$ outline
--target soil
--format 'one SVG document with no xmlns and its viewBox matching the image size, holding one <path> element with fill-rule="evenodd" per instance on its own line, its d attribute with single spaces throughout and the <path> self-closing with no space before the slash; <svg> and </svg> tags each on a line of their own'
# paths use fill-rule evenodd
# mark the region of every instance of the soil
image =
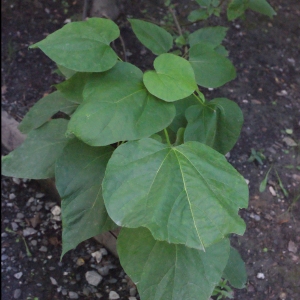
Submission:
<svg viewBox="0 0 300 300">
<path fill-rule="evenodd" d="M 299 0 L 270 0 L 278 15 L 272 19 L 248 11 L 245 20 L 237 20 L 230 23 L 223 19 L 214 18 L 187 29 L 194 30 L 204 25 L 223 25 L 229 28 L 224 44 L 237 70 L 237 78 L 221 88 L 212 90 L 202 89 L 207 98 L 226 97 L 237 102 L 243 111 L 245 120 L 239 141 L 230 153 L 228 160 L 249 182 L 250 200 L 248 209 L 243 209 L 240 214 L 247 224 L 245 236 L 232 235 L 232 243 L 240 252 L 246 264 L 248 275 L 247 288 L 240 290 L 233 289 L 235 299 L 275 300 L 279 299 L 296 300 L 300 297 L 300 159 L 300 4 Z M 75 249 L 67 253 L 60 262 L 61 246 L 61 222 L 50 213 L 52 208 L 61 204 L 43 191 L 37 182 L 2 177 L 1 250 L 2 299 L 109 299 L 109 292 L 116 291 L 123 300 L 131 296 L 139 299 L 116 258 L 108 252 L 99 264 L 91 254 L 99 250 L 105 253 L 105 249 L 93 239 L 83 242 Z M 63 80 L 55 73 L 56 67 L 40 50 L 28 50 L 29 45 L 41 40 L 50 33 L 62 27 L 68 19 L 80 21 L 82 13 L 82 3 L 75 0 L 55 1 L 3 0 L 2 5 L 2 70 L 2 107 L 19 122 L 33 104 L 45 95 L 53 91 L 52 85 Z M 120 5 L 122 12 L 117 22 L 120 27 L 126 50 L 125 55 L 120 41 L 116 41 L 113 46 L 118 53 L 143 70 L 151 68 L 154 57 L 134 37 L 125 17 L 143 18 L 157 22 L 164 21 L 170 24 L 171 18 L 159 1 L 124 1 Z M 90 286 L 84 277 L 87 271 L 103 269 L 107 271 L 98 287 Z M 178 0 L 176 10 L 180 22 L 184 20 L 193 5 Z M 265 191 L 260 192 L 259 187 L 271 167 Z M 24 229 L 32 228 L 37 231 L 26 236 Z"/>
</svg>

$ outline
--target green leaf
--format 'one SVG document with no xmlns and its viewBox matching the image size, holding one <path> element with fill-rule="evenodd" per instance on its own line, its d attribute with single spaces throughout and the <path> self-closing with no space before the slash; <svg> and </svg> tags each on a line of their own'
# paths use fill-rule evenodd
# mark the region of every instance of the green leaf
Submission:
<svg viewBox="0 0 300 300">
<path fill-rule="evenodd" d="M 231 0 L 227 8 L 227 17 L 229 21 L 231 21 L 243 15 L 245 11 L 248 7 L 248 4 L 249 0 Z"/>
<path fill-rule="evenodd" d="M 68 121 L 64 119 L 56 119 L 45 124 L 37 129 L 31 131 L 22 145 L 13 151 L 2 159 L 2 174 L 6 176 L 21 178 L 38 179 L 54 178 L 54 167 L 55 161 L 59 158 L 62 153 L 63 149 L 69 140 L 65 137 Z"/>
<path fill-rule="evenodd" d="M 260 183 L 259 190 L 261 193 L 265 191 L 267 183 L 268 177 L 269 174 L 272 168 L 273 167 L 271 167 L 266 174 L 266 175 L 262 182 Z"/>
<path fill-rule="evenodd" d="M 195 80 L 195 77 L 193 69 L 190 65 L 189 62 L 182 58 L 172 54 L 162 54 L 154 60 L 154 65 L 155 71 L 148 71 L 144 73 L 143 80 L 146 87 L 149 92 L 155 96 L 163 100 L 170 102 L 185 98 L 193 93 L 197 87 Z"/>
<path fill-rule="evenodd" d="M 206 144 L 219 152 L 225 154 L 230 151 L 235 144 L 239 137 L 243 122 L 243 113 L 236 103 L 226 98 L 217 98 L 202 105 L 193 105 L 186 110 L 186 118 L 188 122 L 185 133 L 185 141 L 197 141 Z"/>
<path fill-rule="evenodd" d="M 237 212 L 240 207 L 246 207 L 248 199 L 248 188 L 244 179 L 226 160 L 224 156 L 207 146 L 197 142 L 189 142 L 179 146 L 173 147 L 158 142 L 152 139 L 143 139 L 138 141 L 129 142 L 118 147 L 113 154 L 108 164 L 103 184 L 103 195 L 108 213 L 114 222 L 121 226 L 133 228 L 143 226 L 150 230 L 155 239 L 166 241 L 170 243 L 183 244 L 191 248 L 203 249 L 220 240 L 229 233 L 234 232 L 241 235 L 245 229 L 245 225 L 242 219 L 238 216 Z"/>
<path fill-rule="evenodd" d="M 75 22 L 69 23 L 62 28 L 47 36 L 47 38 L 29 47 L 32 48 L 39 48 L 54 61 L 58 64 L 69 69 L 81 72 L 102 72 L 108 70 L 114 66 L 117 61 L 117 56 L 108 44 L 120 36 L 119 27 L 112 20 L 97 18 L 91 18 L 83 22 Z"/>
<path fill-rule="evenodd" d="M 134 66 L 128 63 L 118 62 L 115 67 L 104 73 L 95 74 L 88 79 L 84 91 L 84 101 L 72 116 L 69 124 L 68 131 L 75 134 L 79 139 L 92 146 L 105 146 L 120 141 L 133 140 L 149 136 L 163 129 L 169 125 L 175 116 L 175 109 L 173 104 L 162 101 L 149 94 L 142 82 L 142 72 Z"/>
<path fill-rule="evenodd" d="M 257 12 L 268 16 L 272 18 L 276 13 L 275 11 L 269 3 L 265 0 L 249 0 L 249 2 L 248 7 L 252 10 Z"/>
<path fill-rule="evenodd" d="M 75 139 L 74 138 L 65 148 L 60 158 L 57 160 L 55 169 L 56 187 L 62 199 L 61 208 L 62 206 L 62 214 L 63 230 L 62 235 L 63 247 L 62 256 L 68 251 L 76 247 L 79 243 L 99 234 L 112 229 L 116 226 L 107 215 L 102 196 L 102 183 L 107 163 L 114 149 L 110 146 L 104 147 L 91 147 Z"/>
<path fill-rule="evenodd" d="M 194 70 L 197 83 L 201 86 L 209 88 L 215 88 L 223 85 L 236 77 L 236 73 L 235 69 L 230 60 L 214 51 L 210 44 L 198 43 L 190 48 L 190 56 L 189 60 Z"/>
<path fill-rule="evenodd" d="M 196 1 L 200 6 L 204 6 L 207 7 L 211 5 L 212 1 L 213 0 L 196 0 Z"/>
<path fill-rule="evenodd" d="M 205 43 L 210 45 L 214 48 L 220 45 L 225 37 L 227 32 L 228 28 L 221 26 L 216 26 L 212 27 L 205 27 L 198 30 L 190 34 L 188 39 L 191 47 L 201 42 L 201 43 Z"/>
<path fill-rule="evenodd" d="M 244 288 L 247 281 L 247 273 L 246 271 L 245 264 L 240 255 L 236 249 L 232 247 L 230 247 L 230 252 L 229 259 L 227 263 L 226 267 L 223 272 L 223 276 L 222 277 L 228 280 L 233 287 L 236 288 L 240 289 Z"/>
<path fill-rule="evenodd" d="M 81 103 L 83 100 L 83 91 L 89 75 L 91 73 L 76 73 L 70 78 L 63 82 L 59 84 L 54 85 L 67 99 L 73 102 L 77 103 Z"/>
<path fill-rule="evenodd" d="M 77 71 L 71 70 L 61 65 L 57 65 L 58 68 L 61 73 L 64 77 L 68 79 L 69 78 L 73 76 L 76 72 Z"/>
<path fill-rule="evenodd" d="M 164 29 L 156 25 L 149 22 L 143 21 L 136 19 L 130 19 L 129 21 L 135 34 L 141 43 L 155 54 L 158 55 L 168 52 L 171 48 L 173 43 L 173 39 L 170 33 Z"/>
<path fill-rule="evenodd" d="M 228 259 L 230 249 L 228 238 L 206 249 L 206 252 L 193 249 L 180 245 L 170 244 L 166 242 L 155 240 L 147 229 L 143 228 L 131 229 L 122 228 L 117 241 L 117 248 L 121 264 L 125 271 L 137 286 L 141 300 L 181 300 L 186 299 L 208 300 L 216 284 L 220 279 L 224 268 Z"/>
<path fill-rule="evenodd" d="M 41 126 L 45 123 L 49 121 L 52 116 L 59 111 L 69 115 L 73 113 L 77 107 L 77 105 L 73 103 L 68 100 L 59 92 L 54 92 L 39 100 L 29 111 L 25 116 L 21 122 L 18 127 L 22 133 L 26 134 L 32 130 L 37 128 Z"/>
<path fill-rule="evenodd" d="M 176 140 L 174 144 L 176 146 L 177 146 L 184 143 L 184 136 L 185 128 L 179 128 L 176 135 Z"/>
<path fill-rule="evenodd" d="M 178 130 L 178 129 L 182 127 L 186 127 L 187 123 L 186 117 L 185 116 L 185 112 L 187 108 L 198 103 L 198 101 L 194 95 L 192 95 L 188 97 L 177 101 L 175 102 L 174 103 L 176 110 L 176 114 L 172 122 L 169 126 L 169 127 L 175 134 Z"/>
<path fill-rule="evenodd" d="M 195 10 L 191 11 L 191 12 L 188 16 L 188 21 L 193 22 L 199 21 L 202 20 L 206 20 L 209 16 L 206 10 L 204 9 L 199 9 Z"/>
<path fill-rule="evenodd" d="M 228 50 L 226 50 L 226 48 L 224 46 L 220 45 L 215 48 L 214 49 L 217 53 L 223 56 L 227 57 L 229 54 Z"/>
</svg>

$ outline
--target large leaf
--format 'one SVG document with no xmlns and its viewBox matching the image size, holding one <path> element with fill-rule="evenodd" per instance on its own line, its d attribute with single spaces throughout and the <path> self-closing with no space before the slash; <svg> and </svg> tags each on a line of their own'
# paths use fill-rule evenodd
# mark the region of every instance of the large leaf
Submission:
<svg viewBox="0 0 300 300">
<path fill-rule="evenodd" d="M 233 287 L 240 289 L 244 288 L 247 281 L 247 274 L 245 266 L 245 264 L 237 250 L 231 246 L 230 250 L 230 254 L 229 259 L 223 273 L 222 277 L 228 280 Z"/>
<path fill-rule="evenodd" d="M 188 14 L 188 19 L 190 22 L 194 22 L 207 19 L 209 16 L 209 15 L 206 9 L 201 8 L 196 10 L 191 11 L 189 15 Z"/>
<path fill-rule="evenodd" d="M 227 17 L 229 21 L 231 21 L 243 15 L 245 11 L 248 7 L 249 0 L 231 0 L 227 8 Z"/>
<path fill-rule="evenodd" d="M 55 162 L 60 156 L 64 148 L 69 140 L 65 137 L 68 121 L 64 119 L 56 119 L 45 124 L 37 129 L 31 131 L 22 145 L 13 151 L 2 159 L 2 175 L 20 178 L 39 179 L 44 179 L 54 177 L 54 168 Z"/>
<path fill-rule="evenodd" d="M 55 87 L 69 100 L 76 103 L 81 103 L 83 100 L 83 91 L 88 77 L 90 73 L 75 73 L 74 75 L 65 81 L 59 84 L 56 84 Z"/>
<path fill-rule="evenodd" d="M 61 65 L 59 65 L 57 64 L 58 69 L 62 76 L 63 76 L 68 79 L 69 78 L 73 76 L 76 72 L 76 71 L 69 69 Z"/>
<path fill-rule="evenodd" d="M 272 17 L 277 14 L 276 13 L 275 11 L 269 3 L 265 0 L 249 0 L 248 7 L 252 10 L 262 14 L 266 15 L 270 17 Z"/>
<path fill-rule="evenodd" d="M 62 28 L 47 36 L 47 38 L 31 46 L 30 48 L 39 48 L 56 63 L 69 69 L 81 72 L 103 72 L 113 67 L 117 60 L 117 56 L 108 44 L 118 37 L 120 33 L 117 25 L 112 20 L 97 18 L 91 18 L 83 22 L 75 22 L 69 23 Z"/>
<path fill-rule="evenodd" d="M 218 243 L 206 249 L 206 252 L 186 247 L 183 245 L 177 245 L 155 240 L 147 229 L 143 228 L 133 229 L 129 229 L 123 228 L 118 236 L 117 247 L 121 263 L 125 271 L 136 284 L 138 289 L 141 300 L 208 300 L 215 286 L 222 276 L 222 272 L 228 259 L 230 247 L 228 239 L 225 239 Z"/>
<path fill-rule="evenodd" d="M 201 42 L 209 44 L 214 48 L 220 45 L 225 37 L 227 32 L 228 28 L 220 26 L 216 26 L 212 27 L 205 27 L 198 30 L 194 32 L 189 35 L 189 42 L 190 46 L 193 46 Z"/>
<path fill-rule="evenodd" d="M 185 132 L 185 141 L 198 141 L 207 145 L 213 148 L 219 152 L 225 154 L 231 150 L 239 137 L 243 122 L 243 114 L 237 103 L 225 98 L 217 98 L 202 105 L 200 104 L 189 107 L 186 111 L 186 118 L 188 122 Z"/>
<path fill-rule="evenodd" d="M 187 108 L 198 103 L 198 101 L 194 95 L 192 95 L 188 97 L 177 101 L 175 102 L 174 103 L 176 110 L 176 114 L 172 122 L 169 126 L 169 127 L 172 131 L 176 133 L 178 130 L 178 129 L 182 127 L 186 127 L 187 123 L 186 117 L 185 116 L 185 112 Z"/>
<path fill-rule="evenodd" d="M 134 228 L 142 226 L 149 228 L 155 239 L 185 245 L 192 248 L 203 249 L 218 241 L 231 232 L 242 234 L 246 228 L 242 219 L 238 216 L 237 212 L 240 207 L 246 207 L 248 199 L 248 188 L 244 179 L 226 160 L 224 156 L 207 146 L 197 142 L 189 142 L 173 148 L 149 138 L 137 141 L 129 142 L 118 147 L 113 154 L 107 166 L 106 174 L 103 183 L 103 194 L 107 210 L 113 221 L 120 226 Z"/>
<path fill-rule="evenodd" d="M 173 43 L 173 39 L 170 33 L 169 33 L 164 29 L 154 24 L 140 20 L 136 19 L 130 19 L 129 21 L 135 34 L 139 40 L 143 45 L 151 50 L 154 54 L 159 55 L 168 52 L 171 48 Z"/>
<path fill-rule="evenodd" d="M 77 106 L 76 104 L 71 102 L 67 99 L 59 92 L 54 92 L 44 97 L 37 102 L 29 111 L 25 116 L 22 121 L 18 126 L 19 130 L 23 133 L 27 133 L 34 129 L 39 127 L 48 121 L 53 115 L 59 111 L 69 115 L 74 112 Z"/>
<path fill-rule="evenodd" d="M 156 98 L 148 93 L 142 81 L 142 72 L 134 66 L 128 63 L 119 62 L 114 68 L 104 73 L 95 75 L 88 80 L 84 90 L 84 101 L 72 116 L 68 129 L 87 144 L 94 146 L 102 146 L 111 144 L 120 141 L 133 140 L 149 136 L 163 129 L 169 125 L 174 117 L 175 113 L 174 105 Z"/>
<path fill-rule="evenodd" d="M 104 176 L 106 165 L 114 149 L 110 146 L 104 147 L 91 147 L 75 139 L 66 146 L 61 157 L 57 160 L 55 170 L 56 186 L 62 199 L 62 212 L 63 230 L 62 235 L 63 247 L 62 256 L 69 250 L 74 248 L 81 242 L 87 239 L 114 228 L 115 226 L 107 214 L 102 196 L 102 181 Z"/>
<path fill-rule="evenodd" d="M 190 48 L 190 56 L 189 60 L 194 70 L 197 83 L 201 86 L 209 88 L 215 88 L 221 86 L 227 82 L 234 79 L 236 77 L 236 73 L 235 69 L 230 60 L 214 51 L 214 50 L 210 44 L 202 43 L 198 43 Z"/>
<path fill-rule="evenodd" d="M 185 59 L 172 54 L 162 54 L 154 60 L 154 65 L 155 71 L 149 71 L 145 72 L 143 79 L 145 85 L 148 91 L 155 96 L 166 101 L 170 102 L 178 100 L 186 97 L 190 95 L 194 92 L 197 87 L 195 80 L 195 75 L 193 69 L 190 65 Z"/>
</svg>

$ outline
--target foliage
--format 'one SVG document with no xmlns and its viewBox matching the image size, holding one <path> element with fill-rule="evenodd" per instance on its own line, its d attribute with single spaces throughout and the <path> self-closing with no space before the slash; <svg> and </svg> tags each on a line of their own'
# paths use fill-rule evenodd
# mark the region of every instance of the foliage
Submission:
<svg viewBox="0 0 300 300">
<path fill-rule="evenodd" d="M 235 78 L 235 68 L 227 57 L 228 52 L 222 45 L 227 29 L 221 26 L 202 28 L 190 34 L 185 33 L 187 42 L 176 38 L 175 43 L 185 45 L 178 56 L 168 52 L 174 50 L 173 37 L 166 30 L 149 22 L 131 19 L 130 23 L 139 41 L 156 55 L 153 68 L 143 73 L 139 68 L 129 63 L 121 61 L 109 44 L 121 34 L 118 27 L 112 20 L 93 18 L 83 22 L 70 23 L 29 48 L 39 48 L 55 62 L 66 80 L 56 86 L 57 91 L 43 98 L 33 106 L 19 126 L 20 130 L 28 135 L 23 145 L 2 159 L 2 173 L 7 176 L 38 179 L 55 177 L 56 185 L 62 199 L 63 239 L 62 255 L 82 241 L 96 235 L 119 226 L 123 227 L 118 238 L 118 250 L 121 263 L 125 270 L 137 285 L 141 299 L 209 299 L 218 283 L 220 296 L 228 293 L 227 280 L 236 288 L 243 288 L 247 279 L 244 264 L 236 250 L 230 247 L 229 238 L 231 233 L 244 234 L 245 224 L 238 214 L 238 209 L 248 207 L 248 189 L 245 180 L 227 161 L 224 156 L 235 144 L 239 136 L 243 121 L 242 113 L 237 104 L 226 98 L 218 98 L 208 101 L 200 91 L 200 87 L 218 87 Z M 264 0 L 234 1 L 229 2 L 228 11 L 239 11 L 234 15 L 240 15 L 241 7 L 256 10 L 261 7 L 264 14 L 271 15 Z M 192 19 L 204 9 L 207 17 L 212 14 L 219 15 L 222 0 L 197 0 L 200 9 Z M 64 117 L 58 119 L 52 117 L 61 111 Z"/>
</svg>

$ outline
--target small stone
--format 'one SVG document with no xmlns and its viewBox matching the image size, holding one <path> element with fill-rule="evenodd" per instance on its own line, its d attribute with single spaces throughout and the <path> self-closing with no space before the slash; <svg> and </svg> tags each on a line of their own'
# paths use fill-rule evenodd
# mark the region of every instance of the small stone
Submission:
<svg viewBox="0 0 300 300">
<path fill-rule="evenodd" d="M 264 273 L 258 273 L 257 276 L 258 279 L 265 279 L 265 277 Z"/>
<path fill-rule="evenodd" d="M 37 245 L 37 241 L 35 240 L 31 240 L 30 242 L 32 246 L 36 246 Z"/>
<path fill-rule="evenodd" d="M 250 217 L 257 221 L 260 221 L 260 216 L 257 215 L 253 213 L 252 214 L 251 212 Z"/>
<path fill-rule="evenodd" d="M 79 297 L 77 293 L 75 292 L 69 291 L 68 295 L 69 293 L 69 298 L 72 299 L 78 299 Z"/>
<path fill-rule="evenodd" d="M 19 185 L 21 182 L 22 181 L 18 178 L 14 178 L 14 176 L 12 179 L 14 183 Z"/>
<path fill-rule="evenodd" d="M 76 262 L 77 265 L 80 266 L 84 265 L 85 263 L 84 259 L 82 258 L 78 258 Z"/>
<path fill-rule="evenodd" d="M 14 299 L 17 299 L 21 296 L 22 292 L 20 289 L 16 289 L 13 294 Z"/>
<path fill-rule="evenodd" d="M 3 261 L 7 259 L 8 259 L 8 255 L 4 254 L 2 254 L 1 257 L 1 261 Z"/>
<path fill-rule="evenodd" d="M 16 195 L 14 193 L 10 193 L 12 194 L 9 194 L 9 199 L 12 200 L 16 198 Z"/>
<path fill-rule="evenodd" d="M 46 195 L 43 193 L 36 193 L 35 197 L 38 198 L 42 198 Z"/>
<path fill-rule="evenodd" d="M 108 253 L 106 249 L 105 248 L 101 248 L 100 251 L 103 256 L 107 255 Z"/>
<path fill-rule="evenodd" d="M 62 295 L 66 296 L 68 293 L 66 289 L 62 289 Z"/>
<path fill-rule="evenodd" d="M 109 299 L 111 300 L 118 299 L 120 298 L 119 294 L 114 291 L 110 291 L 109 295 Z"/>
<path fill-rule="evenodd" d="M 128 297 L 128 300 L 137 300 L 137 298 L 135 297 Z M 210 299 L 212 299 L 211 297 Z"/>
<path fill-rule="evenodd" d="M 86 271 L 85 277 L 87 281 L 90 285 L 97 286 L 102 280 L 103 279 L 101 275 L 95 271 L 88 271 L 87 273 Z"/>
<path fill-rule="evenodd" d="M 61 216 L 54 216 L 53 215 L 52 220 L 60 222 L 58 221 L 61 221 Z"/>
<path fill-rule="evenodd" d="M 289 241 L 288 246 L 288 250 L 291 252 L 296 254 L 298 249 L 296 245 L 293 241 Z"/>
<path fill-rule="evenodd" d="M 41 252 L 47 252 L 48 250 L 46 246 L 41 246 L 39 250 Z"/>
<path fill-rule="evenodd" d="M 273 197 L 274 196 L 275 197 L 277 195 L 273 187 L 271 186 L 269 186 L 269 190 Z"/>
<path fill-rule="evenodd" d="M 99 267 L 98 272 L 103 276 L 107 276 L 109 273 L 109 267 L 108 266 L 104 266 L 100 268 Z"/>
<path fill-rule="evenodd" d="M 104 296 L 100 293 L 97 293 L 95 294 L 98 299 L 100 299 Z"/>
<path fill-rule="evenodd" d="M 101 251 L 98 251 L 91 253 L 92 257 L 94 257 L 96 259 L 97 263 L 100 263 L 102 259 L 102 255 Z"/>
<path fill-rule="evenodd" d="M 135 287 L 131 287 L 133 288 L 130 288 L 129 292 L 130 296 L 135 296 L 137 292 L 136 288 Z"/>
<path fill-rule="evenodd" d="M 51 208 L 51 212 L 54 216 L 58 216 L 61 215 L 61 208 L 60 207 L 56 205 L 57 206 L 55 206 Z"/>
<path fill-rule="evenodd" d="M 23 219 L 25 217 L 23 213 L 17 213 L 16 218 L 19 219 Z"/>
<path fill-rule="evenodd" d="M 294 147 L 298 146 L 297 145 L 297 144 L 293 139 L 289 137 L 285 137 L 284 139 L 283 137 L 283 142 L 285 142 L 287 146 Z"/>
<path fill-rule="evenodd" d="M 52 277 L 50 277 L 50 278 L 52 285 L 58 285 L 57 281 Z"/>
<path fill-rule="evenodd" d="M 18 229 L 18 224 L 14 222 L 11 222 L 11 226 L 13 231 L 17 231 Z"/>
<path fill-rule="evenodd" d="M 279 296 L 279 297 L 281 300 L 285 300 L 287 296 L 287 294 L 283 292 L 281 292 Z"/>
<path fill-rule="evenodd" d="M 14 276 L 16 279 L 20 279 L 22 277 L 23 273 L 21 272 L 17 272 L 19 273 L 14 274 Z"/>
</svg>

